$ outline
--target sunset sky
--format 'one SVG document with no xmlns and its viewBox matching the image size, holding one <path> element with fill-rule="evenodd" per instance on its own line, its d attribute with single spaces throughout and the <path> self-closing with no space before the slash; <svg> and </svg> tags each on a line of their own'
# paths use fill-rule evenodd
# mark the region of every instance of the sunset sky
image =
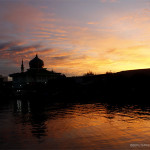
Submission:
<svg viewBox="0 0 150 150">
<path fill-rule="evenodd" d="M 25 69 L 29 69 L 28 62 L 38 53 L 39 58 L 43 59 L 45 64 L 45 68 L 66 74 L 68 76 L 72 76 L 81 75 L 89 71 L 93 71 L 94 73 L 99 74 L 109 71 L 116 72 L 126 70 L 146 68 L 150 68 L 150 0 L 0 0 L 0 74 L 6 75 L 20 71 L 20 64 L 23 57 L 25 64 Z"/>
</svg>

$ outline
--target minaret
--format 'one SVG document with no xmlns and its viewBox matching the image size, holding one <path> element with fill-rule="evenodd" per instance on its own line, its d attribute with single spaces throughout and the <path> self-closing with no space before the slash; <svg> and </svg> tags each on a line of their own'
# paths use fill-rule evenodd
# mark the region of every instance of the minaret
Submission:
<svg viewBox="0 0 150 150">
<path fill-rule="evenodd" d="M 22 58 L 21 70 L 21 72 L 24 72 L 24 67 L 23 60 Z"/>
</svg>

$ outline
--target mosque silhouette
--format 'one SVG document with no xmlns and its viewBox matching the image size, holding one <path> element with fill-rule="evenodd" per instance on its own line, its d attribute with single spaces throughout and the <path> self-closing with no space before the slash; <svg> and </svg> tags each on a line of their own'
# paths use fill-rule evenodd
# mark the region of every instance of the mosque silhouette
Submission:
<svg viewBox="0 0 150 150">
<path fill-rule="evenodd" d="M 19 89 L 21 89 L 24 85 L 29 84 L 42 83 L 46 83 L 50 80 L 59 78 L 60 77 L 65 77 L 65 75 L 60 73 L 57 73 L 52 70 L 53 71 L 48 71 L 47 68 L 44 68 L 44 61 L 39 58 L 37 54 L 29 63 L 29 69 L 26 70 L 28 71 L 24 71 L 24 64 L 22 59 L 21 70 L 21 72 L 19 73 L 10 74 L 9 76 L 12 77 L 13 81 L 13 87 Z"/>
</svg>

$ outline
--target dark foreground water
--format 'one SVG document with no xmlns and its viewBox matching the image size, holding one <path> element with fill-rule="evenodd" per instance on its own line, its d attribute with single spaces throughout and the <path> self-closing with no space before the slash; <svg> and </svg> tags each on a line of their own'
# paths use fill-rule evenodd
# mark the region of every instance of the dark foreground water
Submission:
<svg viewBox="0 0 150 150">
<path fill-rule="evenodd" d="M 37 149 L 68 150 L 73 149 L 77 150 L 83 149 L 85 150 L 102 149 L 150 149 L 150 106 L 128 105 L 120 105 L 96 103 L 92 104 L 69 103 L 49 103 L 24 101 L 19 100 L 15 100 L 0 104 L 0 149 L 30 149 Z"/>
</svg>

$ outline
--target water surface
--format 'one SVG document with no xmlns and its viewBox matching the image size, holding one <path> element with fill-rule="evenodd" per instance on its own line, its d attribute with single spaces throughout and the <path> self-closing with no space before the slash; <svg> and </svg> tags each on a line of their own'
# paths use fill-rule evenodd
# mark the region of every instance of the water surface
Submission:
<svg viewBox="0 0 150 150">
<path fill-rule="evenodd" d="M 24 101 L 20 100 L 15 100 L 0 105 L 0 149 L 54 149 L 58 150 L 65 149 L 63 150 L 76 149 L 83 149 L 87 150 L 100 149 L 131 149 L 135 148 L 144 149 L 150 149 L 150 106 L 128 105 L 115 105 L 104 103 L 92 103 L 88 104 L 72 103 L 49 103 Z"/>
</svg>

